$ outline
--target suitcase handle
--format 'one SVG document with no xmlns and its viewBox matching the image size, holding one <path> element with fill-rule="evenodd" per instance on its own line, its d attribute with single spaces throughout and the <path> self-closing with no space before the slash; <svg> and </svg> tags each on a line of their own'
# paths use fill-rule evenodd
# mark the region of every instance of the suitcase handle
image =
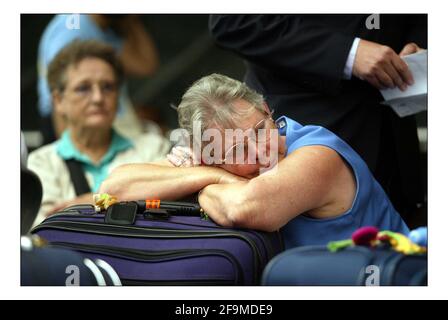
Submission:
<svg viewBox="0 0 448 320">
<path fill-rule="evenodd" d="M 166 210 L 167 213 L 171 215 L 178 215 L 197 216 L 201 216 L 204 212 L 200 205 L 196 203 L 186 202 L 168 201 L 152 200 L 139 200 L 134 202 L 138 204 L 139 212 L 144 212 L 148 210 L 155 210 L 159 209 Z"/>
<path fill-rule="evenodd" d="M 170 216 L 174 215 L 187 216 L 194 216 L 203 217 L 203 211 L 199 204 L 184 202 L 176 202 L 153 200 L 141 200 L 139 201 L 124 201 L 113 204 L 106 210 L 105 217 L 105 223 L 117 225 L 131 225 L 135 224 L 137 214 L 143 214 L 145 219 L 147 218 L 161 220 L 168 220 Z"/>
</svg>

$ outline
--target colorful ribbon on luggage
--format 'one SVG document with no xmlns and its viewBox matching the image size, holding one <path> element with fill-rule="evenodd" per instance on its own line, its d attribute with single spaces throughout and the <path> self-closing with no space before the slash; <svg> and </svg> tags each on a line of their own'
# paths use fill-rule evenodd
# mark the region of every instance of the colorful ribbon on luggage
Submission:
<svg viewBox="0 0 448 320">
<path fill-rule="evenodd" d="M 106 210 L 112 205 L 118 202 L 118 201 L 117 197 L 104 193 L 100 194 L 95 194 L 94 193 L 93 198 L 95 205 L 95 210 L 98 212 L 105 210 Z"/>
<path fill-rule="evenodd" d="M 376 248 L 382 246 L 388 246 L 396 251 L 407 255 L 418 254 L 422 254 L 427 252 L 427 248 L 418 245 L 412 242 L 409 238 L 402 234 L 390 231 L 380 231 L 374 227 L 363 227 L 354 232 L 351 239 L 330 242 L 327 246 L 328 250 L 332 252 L 336 252 L 355 245 Z"/>
</svg>

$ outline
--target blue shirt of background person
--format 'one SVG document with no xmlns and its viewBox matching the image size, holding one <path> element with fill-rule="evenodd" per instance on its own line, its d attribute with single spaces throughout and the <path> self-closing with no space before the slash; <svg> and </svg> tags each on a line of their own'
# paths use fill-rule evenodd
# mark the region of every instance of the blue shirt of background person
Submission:
<svg viewBox="0 0 448 320">
<path fill-rule="evenodd" d="M 316 145 L 322 145 L 333 149 L 347 162 L 353 171 L 356 181 L 356 195 L 351 208 L 343 214 L 335 218 L 323 219 L 314 219 L 302 214 L 289 221 L 281 230 L 285 243 L 286 248 L 308 245 L 324 245 L 331 241 L 349 239 L 354 231 L 363 226 L 374 226 L 381 230 L 389 230 L 408 235 L 409 229 L 391 203 L 385 192 L 373 176 L 366 164 L 356 152 L 345 142 L 336 135 L 323 127 L 310 125 L 303 126 L 295 121 L 283 116 L 276 121 L 280 134 L 286 136 L 287 154 L 305 146 Z"/>
</svg>

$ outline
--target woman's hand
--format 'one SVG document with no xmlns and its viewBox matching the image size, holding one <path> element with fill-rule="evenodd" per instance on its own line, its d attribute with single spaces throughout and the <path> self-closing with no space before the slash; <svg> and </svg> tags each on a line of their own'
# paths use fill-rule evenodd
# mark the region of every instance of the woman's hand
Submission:
<svg viewBox="0 0 448 320">
<path fill-rule="evenodd" d="M 171 152 L 167 156 L 167 160 L 172 164 L 177 167 L 193 167 L 201 164 L 201 160 L 196 158 L 191 148 L 182 146 L 177 146 L 172 148 Z M 208 170 L 216 177 L 216 184 L 220 184 L 241 182 L 248 181 L 248 179 L 233 174 L 221 168 L 209 166 L 207 166 Z"/>
<path fill-rule="evenodd" d="M 167 156 L 168 161 L 172 164 L 177 167 L 190 167 L 201 164 L 200 159 L 196 159 L 193 152 L 190 147 L 179 146 L 175 146 Z"/>
</svg>

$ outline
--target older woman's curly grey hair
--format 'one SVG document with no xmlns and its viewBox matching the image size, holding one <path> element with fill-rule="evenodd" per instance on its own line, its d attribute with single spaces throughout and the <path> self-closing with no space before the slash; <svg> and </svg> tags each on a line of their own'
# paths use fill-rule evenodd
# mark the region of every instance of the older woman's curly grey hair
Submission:
<svg viewBox="0 0 448 320">
<path fill-rule="evenodd" d="M 195 82 L 185 93 L 177 109 L 178 113 L 179 126 L 187 131 L 191 138 L 193 134 L 193 125 L 195 122 L 200 123 L 201 130 L 201 134 L 207 129 L 213 127 L 224 129 L 237 128 L 236 120 L 249 116 L 255 109 L 265 113 L 265 108 L 263 96 L 251 89 L 245 84 L 239 81 L 220 74 L 215 73 L 204 77 Z M 254 107 L 247 110 L 242 110 L 234 107 L 234 102 L 242 98 Z"/>
</svg>

